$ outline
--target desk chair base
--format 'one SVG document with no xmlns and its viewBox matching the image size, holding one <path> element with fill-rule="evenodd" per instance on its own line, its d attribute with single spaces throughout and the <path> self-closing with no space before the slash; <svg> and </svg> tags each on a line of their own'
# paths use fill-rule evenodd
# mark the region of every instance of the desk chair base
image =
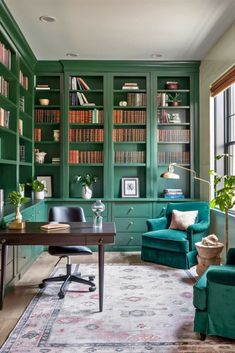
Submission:
<svg viewBox="0 0 235 353">
<path fill-rule="evenodd" d="M 69 263 L 67 263 L 66 266 L 67 273 L 64 275 L 54 277 L 50 277 L 45 279 L 39 284 L 39 288 L 44 288 L 47 284 L 49 282 L 63 282 L 58 293 L 59 299 L 65 298 L 64 297 L 64 292 L 67 286 L 70 282 L 75 282 L 85 284 L 90 286 L 88 291 L 92 292 L 96 290 L 96 286 L 94 282 L 93 281 L 95 277 L 93 276 L 88 276 L 89 280 L 87 280 L 82 277 L 81 277 L 80 273 L 71 273 L 72 265 Z"/>
</svg>

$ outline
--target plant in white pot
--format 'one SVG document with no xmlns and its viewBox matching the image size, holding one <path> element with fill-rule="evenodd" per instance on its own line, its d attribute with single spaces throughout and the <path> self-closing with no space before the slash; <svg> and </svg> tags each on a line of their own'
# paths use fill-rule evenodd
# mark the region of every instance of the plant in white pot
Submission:
<svg viewBox="0 0 235 353">
<path fill-rule="evenodd" d="M 77 182 L 81 184 L 82 186 L 82 198 L 86 199 L 90 199 L 92 196 L 92 187 L 93 183 L 96 183 L 98 179 L 97 176 L 91 176 L 90 174 L 86 174 L 82 176 L 75 176 L 74 178 L 74 182 L 77 183 Z"/>
<path fill-rule="evenodd" d="M 39 200 L 40 200 L 44 199 L 45 195 L 45 185 L 39 180 L 36 179 L 31 182 L 33 183 L 28 183 L 29 186 L 31 186 L 32 190 L 34 193 L 34 199 Z"/>
<path fill-rule="evenodd" d="M 16 214 L 15 219 L 14 221 L 10 223 L 8 227 L 11 229 L 23 229 L 25 226 L 25 222 L 22 221 L 22 215 L 20 211 L 20 208 L 21 206 L 29 201 L 29 198 L 25 197 L 22 196 L 20 192 L 14 191 L 13 191 L 9 193 L 8 197 L 9 203 L 16 207 Z"/>
</svg>

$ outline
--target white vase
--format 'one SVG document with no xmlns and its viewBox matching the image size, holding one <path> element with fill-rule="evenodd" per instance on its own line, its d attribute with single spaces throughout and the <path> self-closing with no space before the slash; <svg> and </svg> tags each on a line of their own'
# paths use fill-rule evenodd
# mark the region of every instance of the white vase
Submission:
<svg viewBox="0 0 235 353">
<path fill-rule="evenodd" d="M 45 196 L 45 194 L 44 189 L 43 191 L 37 192 L 35 190 L 34 195 L 34 199 L 39 200 L 43 200 Z"/>
<path fill-rule="evenodd" d="M 90 188 L 87 186 L 83 186 L 82 189 L 82 198 L 86 199 L 90 199 L 92 196 L 92 192 L 91 188 Z"/>
</svg>

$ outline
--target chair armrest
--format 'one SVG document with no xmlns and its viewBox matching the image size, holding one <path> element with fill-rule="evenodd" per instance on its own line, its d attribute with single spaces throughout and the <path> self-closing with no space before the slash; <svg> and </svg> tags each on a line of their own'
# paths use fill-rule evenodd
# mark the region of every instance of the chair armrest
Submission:
<svg viewBox="0 0 235 353">
<path fill-rule="evenodd" d="M 226 264 L 231 265 L 235 265 L 235 248 L 231 248 L 228 250 Z"/>
<path fill-rule="evenodd" d="M 220 284 L 226 285 L 235 286 L 235 267 L 234 265 L 234 269 L 212 269 L 208 271 L 207 276 L 208 281 L 209 281 Z M 223 265 L 222 267 L 224 267 Z"/>
<path fill-rule="evenodd" d="M 165 217 L 158 217 L 160 218 L 152 219 L 147 220 L 147 223 L 148 231 L 153 231 L 162 229 L 166 229 L 167 225 L 167 218 Z"/>
<path fill-rule="evenodd" d="M 206 231 L 209 227 L 209 223 L 205 221 L 201 221 L 201 222 L 190 225 L 187 229 L 187 230 L 190 234 L 191 232 L 196 233 Z"/>
</svg>

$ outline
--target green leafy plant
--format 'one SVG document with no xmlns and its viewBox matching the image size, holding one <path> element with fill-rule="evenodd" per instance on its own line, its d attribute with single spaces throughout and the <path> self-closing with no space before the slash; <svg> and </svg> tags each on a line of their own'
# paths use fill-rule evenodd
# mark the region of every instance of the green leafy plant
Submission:
<svg viewBox="0 0 235 353">
<path fill-rule="evenodd" d="M 174 95 L 170 94 L 168 94 L 168 102 L 180 102 L 180 98 L 179 100 L 180 96 L 180 93 L 175 93 Z"/>
<path fill-rule="evenodd" d="M 28 202 L 29 200 L 29 198 L 27 197 L 22 197 L 20 193 L 16 191 L 13 191 L 9 193 L 8 197 L 9 203 L 15 206 L 15 207 L 19 207 L 24 204 Z"/>
<path fill-rule="evenodd" d="M 229 222 L 228 215 L 229 209 L 233 208 L 235 205 L 235 176 L 233 175 L 221 175 L 217 173 L 213 170 L 210 170 L 210 175 L 214 176 L 214 190 L 215 194 L 213 199 L 211 200 L 210 205 L 213 208 L 217 206 L 218 206 L 221 211 L 226 213 L 225 214 L 225 224 L 226 244 L 226 252 L 227 252 L 229 244 Z M 222 154 L 224 155 L 220 155 L 216 156 L 216 160 L 220 160 L 222 158 L 227 158 L 231 157 L 227 154 Z M 222 186 L 221 188 L 221 184 L 222 182 Z M 218 186 L 220 186 L 219 190 Z"/>
<path fill-rule="evenodd" d="M 91 187 L 93 183 L 97 182 L 98 179 L 97 176 L 91 176 L 90 174 L 86 174 L 82 176 L 75 176 L 73 181 L 76 183 L 78 182 L 79 183 L 84 187 Z"/>
<path fill-rule="evenodd" d="M 35 192 L 40 192 L 44 190 L 45 189 L 45 185 L 40 181 L 36 179 L 31 182 L 33 183 L 27 183 L 27 185 L 31 186 L 32 190 Z"/>
</svg>

